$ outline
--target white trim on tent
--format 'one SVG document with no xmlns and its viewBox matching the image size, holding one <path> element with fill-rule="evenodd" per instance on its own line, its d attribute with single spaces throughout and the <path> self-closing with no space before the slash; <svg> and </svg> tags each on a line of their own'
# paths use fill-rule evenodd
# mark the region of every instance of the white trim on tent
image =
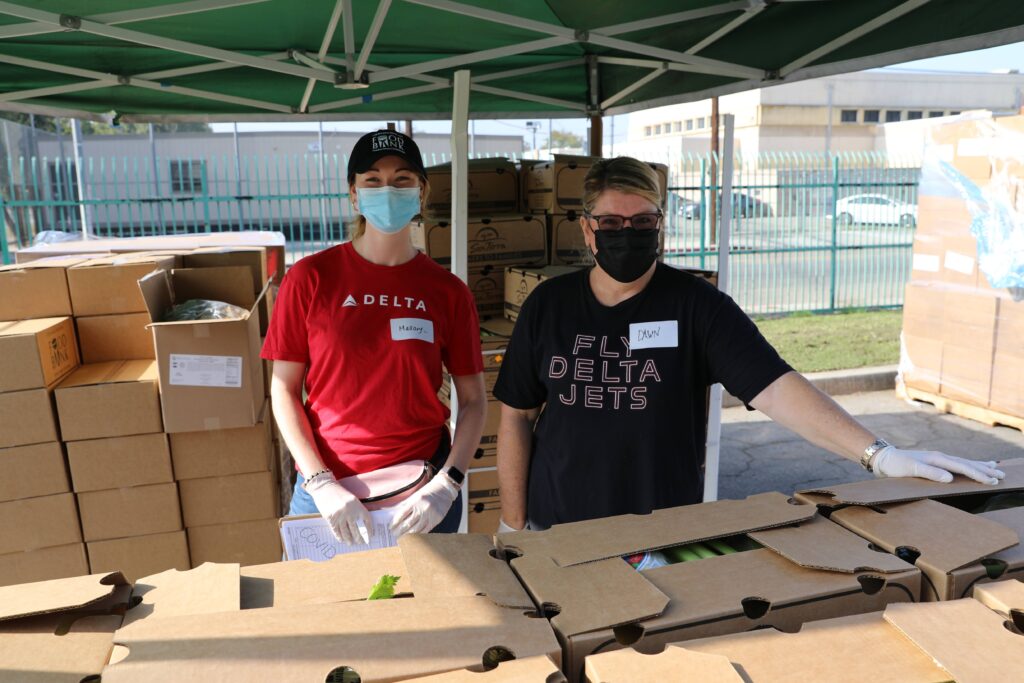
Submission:
<svg viewBox="0 0 1024 683">
<path fill-rule="evenodd" d="M 384 20 L 390 7 L 392 0 L 380 0 L 369 30 L 365 38 L 355 65 L 353 78 L 357 81 L 361 78 L 368 60 L 371 54 Z"/>
<path fill-rule="evenodd" d="M 659 77 L 668 71 L 667 67 L 660 67 L 653 70 L 645 76 L 637 80 L 600 103 L 600 109 L 603 110 Z"/>
<path fill-rule="evenodd" d="M 317 61 L 322 63 L 329 50 L 330 45 L 333 39 L 338 23 L 340 19 L 343 6 L 342 0 L 337 0 L 334 7 L 322 40 L 320 48 L 317 54 Z M 316 85 L 317 81 L 313 79 L 308 79 L 306 86 L 298 108 L 299 112 L 305 112 Z"/>
<path fill-rule="evenodd" d="M 767 3 L 763 0 L 756 0 L 754 4 L 742 14 L 731 21 L 683 52 L 690 55 L 696 54 L 712 44 L 716 42 L 759 14 L 767 7 Z"/>
</svg>

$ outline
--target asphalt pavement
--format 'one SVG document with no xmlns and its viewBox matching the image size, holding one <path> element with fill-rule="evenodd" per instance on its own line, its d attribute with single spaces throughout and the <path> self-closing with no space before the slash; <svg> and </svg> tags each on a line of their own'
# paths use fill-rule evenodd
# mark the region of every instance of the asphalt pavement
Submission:
<svg viewBox="0 0 1024 683">
<path fill-rule="evenodd" d="M 755 493 L 774 491 L 787 493 L 812 487 L 868 479 L 872 476 L 855 463 L 816 447 L 758 412 L 739 407 L 723 409 L 719 489 L 719 498 L 741 499 Z M 937 450 L 967 458 L 981 460 L 998 460 L 1024 457 L 1024 432 L 1006 427 L 990 427 L 980 423 L 936 411 L 930 404 L 909 403 L 897 397 L 893 390 L 849 394 L 833 398 L 874 432 L 899 447 L 923 450 Z"/>
</svg>

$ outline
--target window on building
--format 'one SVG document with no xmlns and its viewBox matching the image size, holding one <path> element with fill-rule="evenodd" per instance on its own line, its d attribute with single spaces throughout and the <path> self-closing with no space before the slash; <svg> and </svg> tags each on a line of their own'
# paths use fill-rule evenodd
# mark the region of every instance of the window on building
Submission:
<svg viewBox="0 0 1024 683">
<path fill-rule="evenodd" d="M 644 136 L 648 137 L 652 135 L 652 130 L 651 126 L 645 126 L 644 129 Z"/>
<path fill-rule="evenodd" d="M 677 133 L 682 131 L 682 122 L 680 121 L 676 121 L 673 125 L 673 132 Z"/>
<path fill-rule="evenodd" d="M 915 120 L 922 119 L 923 115 L 922 111 L 916 110 L 912 110 L 907 112 L 907 120 Z"/>
<path fill-rule="evenodd" d="M 699 129 L 703 129 L 705 126 L 705 118 L 703 117 L 699 117 L 696 121 L 696 127 Z"/>
<path fill-rule="evenodd" d="M 955 116 L 960 114 L 961 112 L 957 110 L 953 110 L 955 111 L 950 111 L 949 114 L 951 116 Z"/>
<path fill-rule="evenodd" d="M 928 118 L 936 118 L 944 116 L 944 112 L 942 111 L 929 111 L 928 114 Z"/>
<path fill-rule="evenodd" d="M 662 128 L 661 124 L 656 124 L 654 127 L 654 135 L 660 135 L 662 132 Z"/>
<path fill-rule="evenodd" d="M 858 114 L 857 110 L 847 109 L 841 110 L 841 122 L 846 123 L 856 123 L 858 119 L 857 113 Z"/>
<path fill-rule="evenodd" d="M 892 122 L 897 122 L 901 120 L 902 116 L 902 112 L 900 111 L 887 110 L 885 114 L 885 120 L 887 123 Z"/>
<path fill-rule="evenodd" d="M 170 171 L 171 191 L 177 193 L 204 193 L 203 178 L 203 160 L 171 160 L 170 165 Z"/>
<path fill-rule="evenodd" d="M 863 123 L 876 123 L 880 121 L 880 110 L 864 110 L 863 115 Z"/>
<path fill-rule="evenodd" d="M 686 126 L 686 130 L 691 132 L 694 128 L 694 121 L 693 119 L 689 119 L 685 121 Z"/>
</svg>

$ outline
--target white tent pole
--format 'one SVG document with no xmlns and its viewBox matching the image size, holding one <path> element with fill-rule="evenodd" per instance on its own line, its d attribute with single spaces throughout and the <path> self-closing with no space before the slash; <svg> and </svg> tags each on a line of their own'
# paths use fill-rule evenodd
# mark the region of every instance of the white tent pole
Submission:
<svg viewBox="0 0 1024 683">
<path fill-rule="evenodd" d="M 722 174 L 721 208 L 719 214 L 721 223 L 718 235 L 719 245 L 718 270 L 718 288 L 728 294 L 729 282 L 729 247 L 732 212 L 732 187 L 734 140 L 734 117 L 731 113 L 724 115 L 724 138 L 723 151 L 720 165 Z M 722 385 L 717 383 L 711 387 L 709 402 L 709 410 L 704 479 L 704 502 L 718 500 L 718 487 L 721 441 Z M 713 195 L 712 202 L 717 199 Z"/>
<path fill-rule="evenodd" d="M 469 70 L 460 70 L 455 72 L 453 82 L 452 124 L 451 133 L 451 189 L 451 272 L 468 283 L 467 225 L 468 215 L 468 124 L 471 74 Z M 463 482 L 463 501 L 460 531 L 466 531 L 468 527 L 468 513 L 467 481 Z M 458 398 L 452 381 L 450 402 L 452 425 L 457 423 Z"/>
<path fill-rule="evenodd" d="M 82 138 L 80 121 L 77 119 L 72 119 L 73 155 L 75 167 L 75 174 L 77 186 L 77 199 L 79 203 L 79 211 L 80 215 L 82 239 L 87 241 L 90 237 L 89 212 L 86 207 L 84 200 L 86 195 L 82 168 Z"/>
</svg>

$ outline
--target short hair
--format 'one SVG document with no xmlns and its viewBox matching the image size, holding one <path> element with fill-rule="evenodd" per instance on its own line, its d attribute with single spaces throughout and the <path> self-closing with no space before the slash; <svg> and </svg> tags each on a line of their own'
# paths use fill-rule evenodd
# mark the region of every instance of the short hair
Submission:
<svg viewBox="0 0 1024 683">
<path fill-rule="evenodd" d="M 592 165 L 585 177 L 582 202 L 584 211 L 590 213 L 601 194 L 607 190 L 615 190 L 625 193 L 637 195 L 647 199 L 657 206 L 661 206 L 663 200 L 658 176 L 651 165 L 631 157 L 622 156 L 609 159 L 600 159 Z"/>
</svg>

